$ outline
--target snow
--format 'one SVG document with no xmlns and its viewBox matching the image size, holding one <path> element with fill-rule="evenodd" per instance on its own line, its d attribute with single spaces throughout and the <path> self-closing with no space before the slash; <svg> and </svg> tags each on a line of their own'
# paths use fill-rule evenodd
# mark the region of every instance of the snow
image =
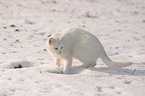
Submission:
<svg viewBox="0 0 145 96">
<path fill-rule="evenodd" d="M 0 2 L 0 96 L 144 96 L 145 92 L 145 47 L 145 0 L 55 0 L 1 0 Z M 45 50 L 46 48 L 45 44 L 49 35 L 71 27 L 76 27 L 81 28 L 90 32 L 98 37 L 104 46 L 107 53 L 112 60 L 119 61 L 131 61 L 135 63 L 133 65 L 125 68 L 116 69 L 107 67 L 101 60 L 98 60 L 98 65 L 93 68 L 83 69 L 85 68 L 72 69 L 70 74 L 60 74 L 60 69 L 53 64 L 54 60 L 52 56 Z M 82 64 L 78 61 L 74 60 L 73 64 Z M 20 64 L 23 68 L 14 68 L 19 66 Z"/>
</svg>

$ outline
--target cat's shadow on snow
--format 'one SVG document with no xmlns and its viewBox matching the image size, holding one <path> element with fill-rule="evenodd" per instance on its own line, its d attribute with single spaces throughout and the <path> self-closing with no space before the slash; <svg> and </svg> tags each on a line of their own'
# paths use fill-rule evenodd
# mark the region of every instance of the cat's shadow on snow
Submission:
<svg viewBox="0 0 145 96">
<path fill-rule="evenodd" d="M 125 75 L 131 75 L 136 76 L 140 75 L 141 76 L 145 76 L 145 71 L 143 70 L 137 70 L 139 69 L 135 70 L 136 69 L 132 70 L 134 69 L 121 68 L 117 68 L 103 67 L 98 67 L 100 68 L 95 67 L 93 68 L 73 68 L 70 73 L 71 74 L 77 74 L 85 72 L 86 69 L 92 71 L 99 72 L 108 73 L 114 75 L 112 74 Z"/>
</svg>

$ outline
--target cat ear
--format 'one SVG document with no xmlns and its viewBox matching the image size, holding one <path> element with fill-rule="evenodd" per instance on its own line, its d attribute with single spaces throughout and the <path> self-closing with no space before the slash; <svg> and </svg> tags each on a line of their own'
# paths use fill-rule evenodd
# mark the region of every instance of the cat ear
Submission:
<svg viewBox="0 0 145 96">
<path fill-rule="evenodd" d="M 48 43 L 49 41 L 49 45 L 53 43 L 54 41 L 54 39 L 53 38 L 49 38 Z"/>
<path fill-rule="evenodd" d="M 61 40 L 63 39 L 64 35 L 62 35 L 58 38 Z"/>
</svg>

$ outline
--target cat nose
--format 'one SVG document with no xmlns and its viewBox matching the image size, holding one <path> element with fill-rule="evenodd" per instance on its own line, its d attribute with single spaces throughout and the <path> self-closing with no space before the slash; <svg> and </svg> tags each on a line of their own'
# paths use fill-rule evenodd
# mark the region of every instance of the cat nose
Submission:
<svg viewBox="0 0 145 96">
<path fill-rule="evenodd" d="M 61 54 L 61 52 L 58 53 Z"/>
</svg>

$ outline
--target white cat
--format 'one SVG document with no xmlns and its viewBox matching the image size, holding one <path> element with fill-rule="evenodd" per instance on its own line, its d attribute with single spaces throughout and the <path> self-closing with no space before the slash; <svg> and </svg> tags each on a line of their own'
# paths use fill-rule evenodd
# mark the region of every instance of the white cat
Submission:
<svg viewBox="0 0 145 96">
<path fill-rule="evenodd" d="M 75 58 L 79 60 L 84 64 L 76 67 L 81 67 L 86 68 L 90 67 L 90 68 L 95 66 L 96 64 L 97 59 L 100 57 L 105 64 L 111 67 L 124 67 L 128 66 L 132 64 L 131 62 L 115 62 L 111 60 L 110 59 L 107 55 L 101 43 L 98 39 L 97 37 L 90 33 L 81 29 L 77 28 L 70 28 L 72 29 L 67 29 L 62 31 L 62 32 L 54 34 L 51 38 L 48 39 L 47 43 L 47 47 L 50 52 L 54 56 L 56 60 L 55 61 L 55 65 L 56 63 L 59 67 L 60 65 L 60 61 L 63 60 L 63 72 L 64 74 L 68 74 L 69 73 L 72 66 L 72 58 Z"/>
</svg>

